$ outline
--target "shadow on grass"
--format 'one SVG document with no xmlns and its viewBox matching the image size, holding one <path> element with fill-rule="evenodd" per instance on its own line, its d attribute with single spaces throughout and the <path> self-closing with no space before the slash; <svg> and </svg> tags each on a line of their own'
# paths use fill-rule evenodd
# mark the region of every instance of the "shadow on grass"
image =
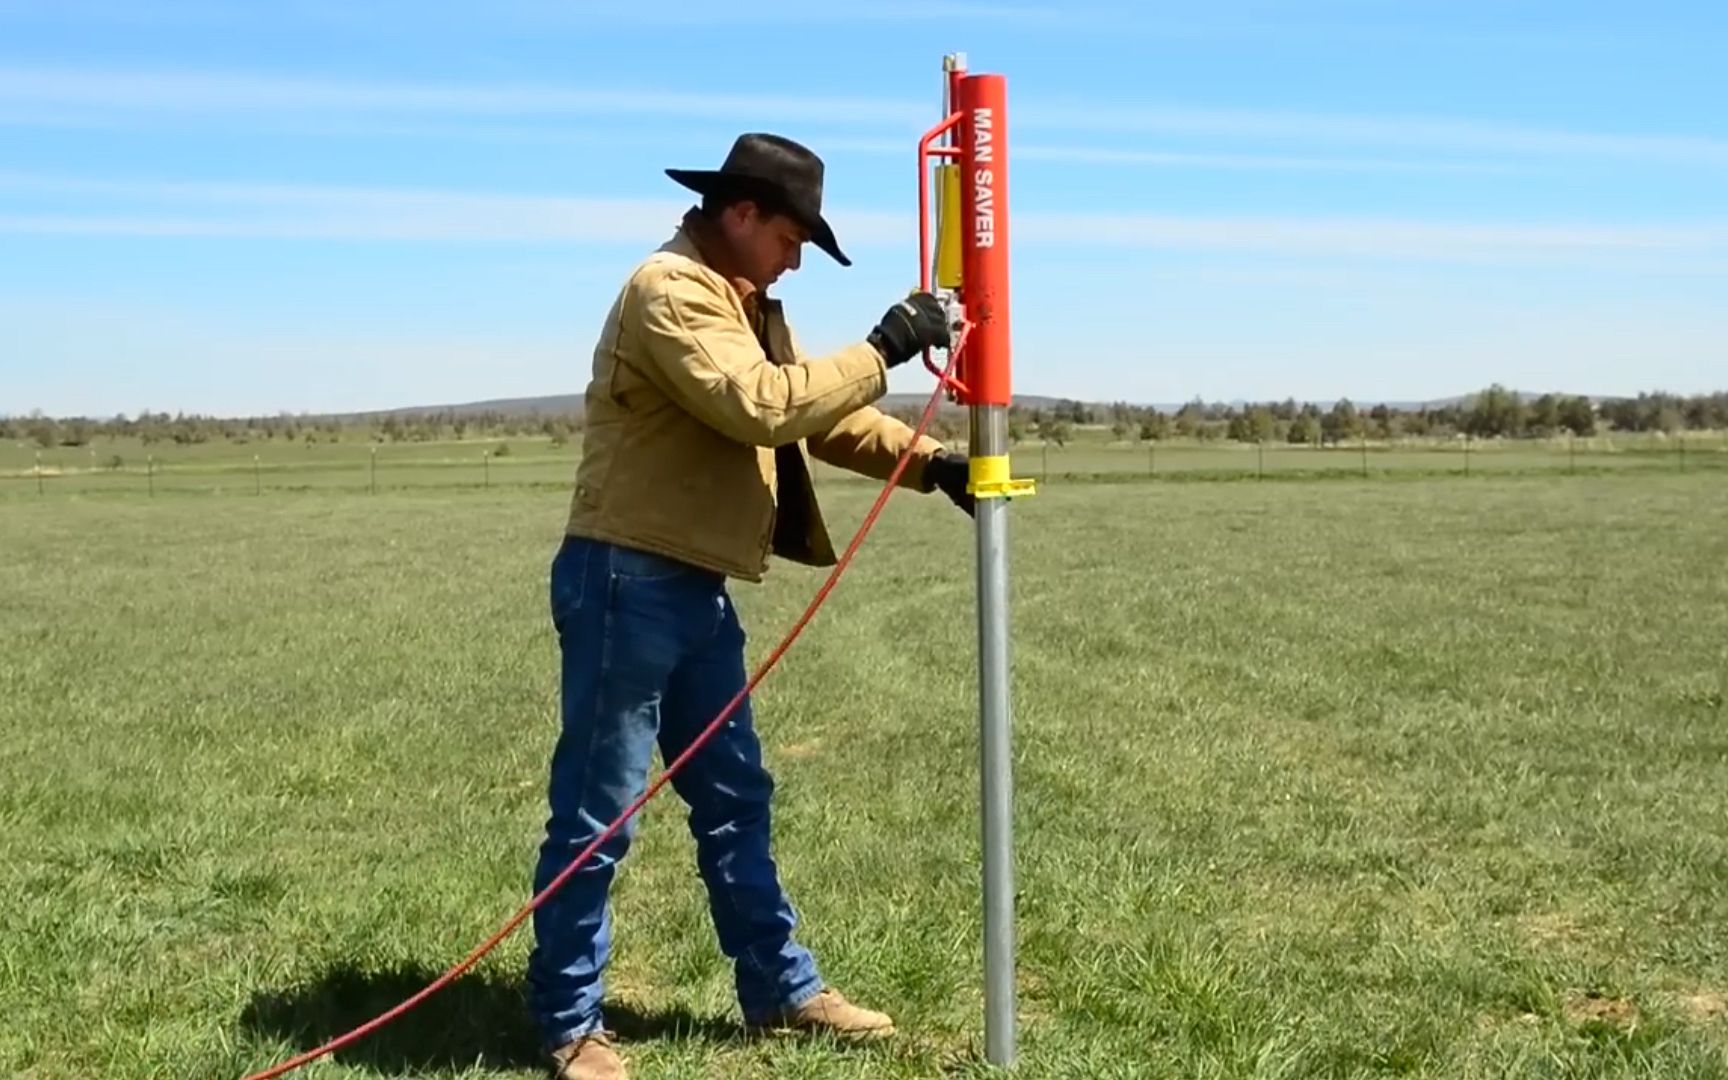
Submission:
<svg viewBox="0 0 1728 1080">
<path fill-rule="evenodd" d="M 396 1019 L 328 1057 L 349 1066 L 366 1068 L 383 1075 L 422 1075 L 429 1071 L 457 1071 L 478 1065 L 498 1069 L 539 1069 L 544 1062 L 519 981 L 471 971 Z M 313 982 L 284 991 L 259 991 L 239 1017 L 243 1029 L 265 1039 L 289 1042 L 296 1054 L 317 1048 L 403 1002 L 442 974 L 416 966 L 374 971 L 343 964 L 328 971 Z M 699 1017 L 683 1009 L 654 1013 L 615 1003 L 606 1004 L 606 1022 L 624 1042 L 669 1041 L 731 1042 L 742 1037 L 738 1026 L 715 1017 Z"/>
</svg>

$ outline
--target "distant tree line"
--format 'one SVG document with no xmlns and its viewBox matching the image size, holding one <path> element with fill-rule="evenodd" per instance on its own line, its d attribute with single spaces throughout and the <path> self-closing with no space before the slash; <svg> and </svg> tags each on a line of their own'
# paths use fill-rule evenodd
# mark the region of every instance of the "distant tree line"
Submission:
<svg viewBox="0 0 1728 1080">
<path fill-rule="evenodd" d="M 1378 404 L 1363 410 L 1345 398 L 1324 409 L 1314 403 L 1294 401 L 1235 404 L 1209 403 L 1196 399 L 1172 411 L 1125 404 L 1093 405 L 1064 399 L 1048 407 L 1012 409 L 1009 434 L 1017 441 L 1028 437 L 1063 444 L 1079 426 L 1108 426 L 1115 438 L 1148 441 L 1175 439 L 1327 445 L 1363 439 L 1432 438 L 1545 438 L 1567 433 L 1588 437 L 1600 431 L 1676 433 L 1685 430 L 1719 430 L 1728 428 L 1728 392 L 1686 397 L 1658 392 L 1595 403 L 1583 396 L 1548 394 L 1529 399 L 1497 384 L 1456 403 L 1407 409 Z"/>
<path fill-rule="evenodd" d="M 24 417 L 0 416 L 0 441 L 30 441 L 43 448 L 85 446 L 97 438 L 138 438 L 146 446 L 155 444 L 192 445 L 224 441 L 235 444 L 281 442 L 308 444 L 356 440 L 384 443 L 421 442 L 532 436 L 547 436 L 560 446 L 582 429 L 580 415 L 514 415 L 498 412 L 457 413 L 449 410 L 424 414 L 338 417 L 282 414 L 268 417 L 218 418 L 192 414 L 143 411 L 135 419 L 120 415 L 104 420 L 81 417 L 55 419 L 36 412 Z"/>
<path fill-rule="evenodd" d="M 1688 397 L 1658 392 L 1594 403 L 1585 397 L 1549 394 L 1529 399 L 1497 384 L 1456 403 L 1407 409 L 1378 404 L 1362 410 L 1345 398 L 1327 407 L 1293 400 L 1240 404 L 1207 403 L 1197 399 L 1171 411 L 1119 402 L 1102 406 L 1068 399 L 1040 407 L 1013 406 L 1009 419 L 1010 438 L 1066 443 L 1078 427 L 1108 427 L 1116 439 L 1151 441 L 1175 439 L 1329 445 L 1369 438 L 1545 438 L 1569 432 L 1585 437 L 1600 432 L 1665 432 L 1728 429 L 1728 391 Z M 283 414 L 235 419 L 145 411 L 132 418 L 121 415 L 108 419 L 0 415 L 0 441 L 29 441 L 42 448 L 84 446 L 98 438 L 138 438 L 145 444 L 193 445 L 217 441 L 313 443 L 352 440 L 391 443 L 543 436 L 562 446 L 582 430 L 581 416 L 444 410 L 410 414 L 321 416 Z M 939 410 L 928 430 L 938 439 L 949 441 L 965 436 L 968 420 L 965 410 L 949 405 Z M 905 407 L 889 410 L 911 425 L 919 421 L 921 409 Z"/>
</svg>

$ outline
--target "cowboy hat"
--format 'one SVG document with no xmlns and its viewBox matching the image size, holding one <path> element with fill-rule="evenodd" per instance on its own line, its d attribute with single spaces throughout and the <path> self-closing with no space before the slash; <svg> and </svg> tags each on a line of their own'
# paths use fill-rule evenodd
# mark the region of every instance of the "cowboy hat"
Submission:
<svg viewBox="0 0 1728 1080">
<path fill-rule="evenodd" d="M 819 157 L 803 145 L 782 136 L 762 133 L 746 133 L 737 138 L 719 170 L 666 169 L 667 176 L 699 194 L 722 192 L 761 196 L 810 230 L 811 241 L 845 267 L 852 263 L 840 250 L 833 231 L 821 212 L 824 165 Z"/>
</svg>

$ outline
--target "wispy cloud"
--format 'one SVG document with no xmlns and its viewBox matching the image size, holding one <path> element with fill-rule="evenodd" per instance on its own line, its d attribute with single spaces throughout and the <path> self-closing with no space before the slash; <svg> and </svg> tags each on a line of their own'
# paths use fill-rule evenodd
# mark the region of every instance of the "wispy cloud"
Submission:
<svg viewBox="0 0 1728 1080">
<path fill-rule="evenodd" d="M 1077 10 L 1059 4 L 968 3 L 963 0 L 930 0 L 926 2 L 904 2 L 900 0 L 856 0 L 816 3 L 797 0 L 759 0 L 749 8 L 752 16 L 776 25 L 817 23 L 844 24 L 915 21 L 926 25 L 940 21 L 974 20 L 1059 26 L 1086 16 L 1084 6 Z M 497 5 L 497 14 L 508 19 L 545 23 L 551 21 L 668 24 L 678 25 L 731 24 L 738 18 L 738 10 L 722 5 L 681 4 L 671 5 L 617 3 L 538 3 L 515 0 Z"/>
<path fill-rule="evenodd" d="M 569 243 L 655 242 L 668 236 L 689 202 L 675 199 L 610 199 L 399 188 L 150 181 L 129 182 L 0 172 L 0 190 L 69 196 L 97 196 L 125 207 L 0 216 L 0 233 L 323 240 L 472 241 L 494 243 Z M 897 231 L 902 240 L 912 225 L 903 214 L 837 211 L 830 216 L 862 238 Z"/>
<path fill-rule="evenodd" d="M 1176 13 L 1125 0 L 1084 3 L 986 2 L 979 0 L 851 0 L 814 3 L 803 0 L 757 0 L 750 14 L 772 25 L 837 26 L 914 22 L 925 27 L 954 23 L 986 23 L 1080 36 L 1174 40 L 1292 40 L 1384 46 L 1412 41 L 1477 49 L 1486 42 L 1540 50 L 1649 39 L 1659 32 L 1633 13 L 1622 19 L 1570 17 L 1564 25 L 1440 27 L 1410 11 L 1371 11 L 1354 2 L 1290 5 L 1190 6 Z M 331 0 L 300 0 L 266 5 L 197 0 L 0 0 L 0 21 L 122 26 L 389 29 L 398 34 L 459 31 L 471 37 L 541 30 L 637 27 L 736 26 L 737 12 L 727 6 L 688 2 L 656 4 L 593 0 L 496 0 L 481 7 L 378 0 L 362 5 Z M 1670 13 L 1665 25 L 1682 23 L 1685 13 Z M 1699 31 L 1711 29 L 1706 16 Z"/>
<path fill-rule="evenodd" d="M 595 207 L 571 216 L 532 218 L 516 213 L 478 213 L 459 218 L 436 218 L 398 213 L 375 216 L 349 215 L 208 217 L 130 214 L 83 215 L 70 214 L 0 215 L 0 233 L 74 236 L 364 241 L 395 241 L 576 242 L 647 241 L 652 227 L 642 215 L 621 216 L 617 207 Z M 676 219 L 663 214 L 657 219 L 660 235 L 666 234 Z"/>
<path fill-rule="evenodd" d="M 412 133 L 404 118 L 480 121 L 565 117 L 650 116 L 756 123 L 793 121 L 865 126 L 896 134 L 920 131 L 932 121 L 930 102 L 897 97 L 695 92 L 643 86 L 595 89 L 536 83 L 439 83 L 405 80 L 371 80 L 229 72 L 114 71 L 32 66 L 0 67 L 0 115 L 49 123 L 56 114 L 86 125 L 99 113 L 126 118 L 152 115 L 265 117 L 302 123 L 311 115 L 360 131 L 370 124 Z M 1010 121 L 1022 132 L 1107 132 L 1114 144 L 1126 136 L 1156 135 L 1294 145 L 1301 150 L 1283 153 L 1168 152 L 1127 147 L 1039 146 L 1036 133 L 1020 152 L 1033 159 L 1198 166 L 1378 170 L 1487 169 L 1493 164 L 1475 161 L 1452 164 L 1336 154 L 1337 146 L 1391 148 L 1450 154 L 1651 160 L 1728 167 L 1728 139 L 1702 135 L 1581 132 L 1457 119 L 1147 105 L 1091 106 L 1032 97 L 1013 101 Z M 906 149 L 886 137 L 855 139 L 850 147 Z M 549 137 L 519 127 L 510 137 Z"/>
<path fill-rule="evenodd" d="M 1013 242 L 1149 249 L 1200 249 L 1312 255 L 1482 262 L 1562 261 L 1582 256 L 1728 256 L 1728 220 L 1682 225 L 1535 225 L 1512 223 L 1469 223 L 1390 219 L 1286 218 L 1212 218 L 1142 215 L 1034 214 L 1013 219 Z"/>
<path fill-rule="evenodd" d="M 737 11 L 717 5 L 556 2 L 549 0 L 497 0 L 481 10 L 386 2 L 361 5 L 315 0 L 269 5 L 225 4 L 199 0 L 156 0 L 150 4 L 113 0 L 0 0 L 0 18 L 157 25 L 372 25 L 387 23 L 398 26 L 405 15 L 422 24 L 449 24 L 496 29 L 500 26 L 635 25 L 717 25 L 735 23 Z M 973 20 L 1059 26 L 1073 21 L 1074 12 L 1058 4 L 983 3 L 948 0 L 914 3 L 891 0 L 809 3 L 792 0 L 761 0 L 750 8 L 752 16 L 774 24 L 851 24 L 916 20 L 923 22 Z"/>
<path fill-rule="evenodd" d="M 687 203 L 676 199 L 628 200 L 395 188 L 101 180 L 0 172 L 0 190 L 103 198 L 102 210 L 57 209 L 0 216 L 0 233 L 25 234 L 416 242 L 449 241 L 496 243 L 653 243 L 667 236 Z M 1274 217 L 1257 218 L 1020 212 L 1012 220 L 1012 242 L 1030 247 L 1245 252 L 1285 255 L 1506 264 L 1592 260 L 1706 260 L 1719 267 L 1728 256 L 1728 219 L 1660 225 L 1580 223 L 1567 225 L 1378 219 Z M 905 248 L 916 226 L 910 214 L 838 208 L 831 214 L 849 246 Z"/>
<path fill-rule="evenodd" d="M 1014 120 L 1024 126 L 1049 126 L 1078 131 L 1106 131 L 1267 140 L 1312 145 L 1315 141 L 1484 153 L 1629 158 L 1657 158 L 1728 167 L 1728 140 L 1704 136 L 1581 132 L 1430 117 L 1367 116 L 1255 109 L 1188 108 L 1157 106 L 1103 108 L 1033 103 L 1015 111 Z"/>
<path fill-rule="evenodd" d="M 580 89 L 537 84 L 450 85 L 408 81 L 356 80 L 208 72 L 111 72 L 32 67 L 0 68 L 0 105 L 42 107 L 101 108 L 124 112 L 163 110 L 204 114 L 263 111 L 408 113 L 413 114 L 539 116 L 572 115 L 660 115 L 690 117 L 856 120 L 895 124 L 928 122 L 930 106 L 911 101 L 833 96 L 697 93 L 636 88 Z"/>
<path fill-rule="evenodd" d="M 1260 171 L 1322 171 L 1388 173 L 1508 173 L 1520 171 L 1521 166 L 1495 162 L 1380 158 L 1316 155 L 1276 155 L 1220 152 L 1212 153 L 1143 150 L 1079 146 L 1030 144 L 1011 148 L 1015 160 L 1029 160 L 1071 164 L 1140 165 L 1157 167 Z"/>
<path fill-rule="evenodd" d="M 1014 145 L 1014 160 L 1051 164 L 1175 170 L 1365 174 L 1502 175 L 1531 171 L 1529 164 L 1483 160 L 1376 157 L 1348 155 L 1165 151 L 1102 146 L 1033 143 Z M 580 127 L 564 124 L 502 123 L 471 118 L 448 121 L 330 115 L 296 120 L 285 116 L 271 125 L 274 131 L 321 137 L 377 139 L 383 137 L 444 142 L 653 149 L 681 152 L 706 138 L 680 129 Z M 65 110 L 0 112 L 0 127 L 82 130 L 138 130 L 138 117 Z M 917 142 L 909 133 L 895 139 L 804 132 L 801 137 L 832 161 L 845 154 L 909 158 Z M 215 131 L 257 130 L 254 117 L 236 114 Z"/>
<path fill-rule="evenodd" d="M 1279 155 L 1248 153 L 1164 151 L 1102 146 L 1068 145 L 1015 142 L 1011 150 L 1012 160 L 1050 163 L 1241 171 L 1294 171 L 1372 173 L 1513 173 L 1527 170 L 1526 165 L 1486 161 L 1287 154 Z M 813 138 L 824 153 L 852 153 L 909 156 L 909 141 L 843 136 Z"/>
</svg>

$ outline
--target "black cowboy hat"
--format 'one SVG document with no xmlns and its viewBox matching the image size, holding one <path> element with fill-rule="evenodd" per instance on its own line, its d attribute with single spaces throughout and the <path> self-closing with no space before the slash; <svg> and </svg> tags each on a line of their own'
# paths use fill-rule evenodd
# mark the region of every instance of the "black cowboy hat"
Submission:
<svg viewBox="0 0 1728 1080">
<path fill-rule="evenodd" d="M 809 230 L 812 242 L 844 266 L 851 266 L 851 260 L 841 252 L 832 229 L 821 213 L 824 166 L 822 160 L 805 146 L 783 136 L 761 133 L 748 133 L 738 137 L 719 170 L 665 169 L 667 175 L 682 185 L 704 195 L 714 192 L 732 193 L 756 197 L 793 218 Z"/>
</svg>

